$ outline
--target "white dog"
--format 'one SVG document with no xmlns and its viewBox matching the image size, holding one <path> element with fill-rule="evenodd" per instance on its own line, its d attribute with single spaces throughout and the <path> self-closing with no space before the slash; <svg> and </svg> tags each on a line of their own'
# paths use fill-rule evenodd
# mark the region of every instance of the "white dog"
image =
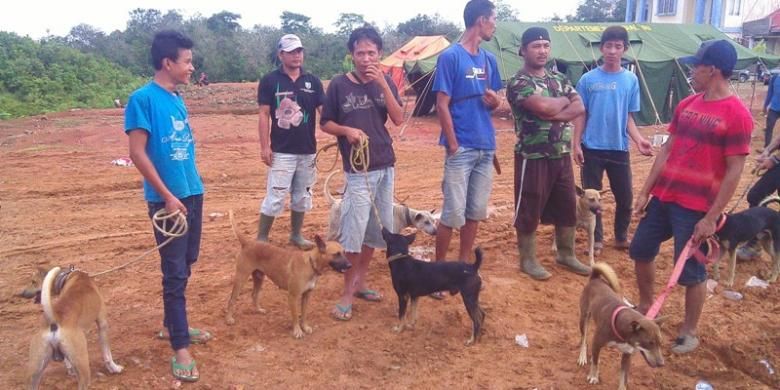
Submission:
<svg viewBox="0 0 780 390">
<path fill-rule="evenodd" d="M 393 203 L 393 222 L 394 230 L 399 231 L 405 227 L 412 226 L 425 233 L 434 236 L 436 235 L 436 229 L 437 217 L 433 211 L 427 211 L 417 210 L 404 205 Z M 329 180 L 341 170 L 335 170 L 328 175 L 324 183 L 324 190 L 325 196 L 330 205 L 330 209 L 327 240 L 336 240 L 340 234 L 340 224 L 341 206 L 342 200 L 334 197 L 329 190 Z"/>
</svg>

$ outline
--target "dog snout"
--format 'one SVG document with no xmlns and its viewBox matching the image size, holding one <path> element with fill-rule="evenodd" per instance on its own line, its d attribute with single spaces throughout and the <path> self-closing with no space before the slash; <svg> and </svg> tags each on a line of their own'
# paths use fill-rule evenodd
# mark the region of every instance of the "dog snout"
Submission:
<svg viewBox="0 0 780 390">
<path fill-rule="evenodd" d="M 596 215 L 601 215 L 602 211 L 601 207 L 599 206 L 592 206 L 590 209 L 590 211 Z"/>
<path fill-rule="evenodd" d="M 340 273 L 344 273 L 345 272 L 352 267 L 352 264 L 344 258 L 340 258 L 342 259 L 333 260 L 329 262 L 329 266 L 330 265 L 332 269 Z"/>
</svg>

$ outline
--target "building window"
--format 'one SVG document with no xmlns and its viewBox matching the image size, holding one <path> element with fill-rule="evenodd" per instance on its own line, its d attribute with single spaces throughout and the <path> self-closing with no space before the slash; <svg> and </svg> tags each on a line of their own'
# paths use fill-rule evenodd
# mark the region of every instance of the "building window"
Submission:
<svg viewBox="0 0 780 390">
<path fill-rule="evenodd" d="M 741 8 L 742 0 L 730 0 L 729 15 L 732 16 L 739 16 L 741 13 Z"/>
<path fill-rule="evenodd" d="M 658 0 L 657 16 L 671 16 L 676 14 L 677 4 L 677 0 Z"/>
</svg>

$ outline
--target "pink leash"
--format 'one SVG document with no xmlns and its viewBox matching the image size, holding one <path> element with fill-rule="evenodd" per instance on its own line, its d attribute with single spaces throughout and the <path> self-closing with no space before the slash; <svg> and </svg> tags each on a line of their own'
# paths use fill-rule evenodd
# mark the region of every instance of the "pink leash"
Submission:
<svg viewBox="0 0 780 390">
<path fill-rule="evenodd" d="M 708 247 L 708 255 L 706 256 L 698 249 L 698 245 L 693 243 L 693 238 L 689 239 L 679 256 L 669 280 L 665 288 L 654 302 L 644 317 L 652 320 L 656 317 L 665 300 L 677 283 L 687 260 L 693 255 L 696 260 L 705 265 L 713 263 L 719 259 L 720 255 L 720 248 L 717 240 L 712 237 L 708 237 L 705 241 Z M 726 220 L 725 213 L 716 228 L 716 232 L 722 228 Z M 616 313 L 614 313 L 612 318 L 616 317 Z"/>
</svg>

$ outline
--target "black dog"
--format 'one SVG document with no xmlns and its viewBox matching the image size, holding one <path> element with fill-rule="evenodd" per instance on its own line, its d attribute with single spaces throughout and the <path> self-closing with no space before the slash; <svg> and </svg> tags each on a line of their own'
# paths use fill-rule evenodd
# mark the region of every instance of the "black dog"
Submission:
<svg viewBox="0 0 780 390">
<path fill-rule="evenodd" d="M 713 272 L 715 279 L 719 279 L 719 264 L 728 253 L 730 265 L 730 273 L 725 285 L 731 287 L 735 279 L 736 251 L 737 247 L 758 237 L 764 249 L 773 258 L 773 266 L 768 281 L 774 282 L 780 272 L 780 213 L 766 207 L 759 206 L 746 209 L 738 213 L 728 215 L 724 224 L 716 233 L 717 239 L 722 249 L 721 257 L 713 266 Z"/>
<path fill-rule="evenodd" d="M 474 264 L 470 264 L 463 262 L 427 262 L 415 259 L 409 253 L 409 245 L 416 239 L 414 234 L 406 236 L 392 233 L 383 228 L 382 233 L 387 245 L 387 255 L 394 289 L 398 295 L 400 324 L 393 329 L 398 333 L 405 328 L 413 328 L 417 317 L 417 301 L 419 297 L 423 297 L 439 291 L 448 291 L 452 294 L 461 293 L 467 311 L 473 323 L 471 336 L 465 345 L 472 345 L 480 335 L 485 316 L 484 312 L 479 305 L 479 296 L 482 282 L 478 272 L 482 259 L 482 252 L 480 248 L 475 249 L 476 260 Z M 406 315 L 407 304 L 411 298 L 411 315 Z"/>
</svg>

